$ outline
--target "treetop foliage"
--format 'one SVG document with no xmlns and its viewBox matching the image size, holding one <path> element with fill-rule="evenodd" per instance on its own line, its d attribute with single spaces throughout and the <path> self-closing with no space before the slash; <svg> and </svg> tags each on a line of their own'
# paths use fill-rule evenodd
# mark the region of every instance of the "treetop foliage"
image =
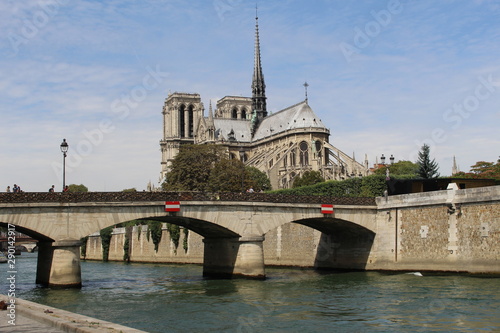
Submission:
<svg viewBox="0 0 500 333">
<path fill-rule="evenodd" d="M 324 182 L 324 179 L 319 171 L 307 171 L 301 176 L 299 176 L 295 177 L 293 184 L 293 188 L 304 186 L 313 185 L 322 182 Z"/>
<path fill-rule="evenodd" d="M 208 182 L 206 187 L 208 191 L 215 192 L 221 191 L 236 192 L 242 192 L 249 188 L 250 188 L 249 179 L 247 172 L 243 163 L 238 160 L 221 159 L 221 160 L 215 163 L 209 174 Z"/>
<path fill-rule="evenodd" d="M 496 163 L 492 162 L 479 161 L 471 167 L 471 169 L 469 173 L 461 172 L 458 173 L 452 176 L 454 177 L 460 178 L 479 179 L 493 179 L 500 180 L 500 157 Z"/>
<path fill-rule="evenodd" d="M 386 169 L 389 168 L 391 178 L 394 177 L 407 179 L 418 178 L 419 165 L 410 161 L 406 161 L 402 160 L 392 164 L 386 165 L 375 170 L 373 174 L 382 175 L 386 175 Z"/>
<path fill-rule="evenodd" d="M 172 191 L 192 191 L 225 192 L 243 192 L 251 188 L 255 191 L 263 191 L 271 189 L 271 185 L 269 179 L 266 174 L 253 167 L 246 167 L 241 161 L 234 159 L 229 159 L 225 148 L 219 145 L 183 145 L 173 161 L 162 186 L 163 190 Z"/>
<path fill-rule="evenodd" d="M 211 171 L 217 161 L 219 161 L 223 158 L 224 148 L 218 145 L 181 145 L 179 153 L 175 156 L 165 181 L 162 185 L 164 190 L 175 191 L 209 191 L 208 184 Z"/>
<path fill-rule="evenodd" d="M 81 184 L 79 185 L 73 184 L 69 185 L 68 186 L 68 192 L 88 192 L 88 188 L 85 185 Z"/>
<path fill-rule="evenodd" d="M 418 172 L 418 176 L 425 179 L 439 178 L 439 172 L 438 174 L 439 167 L 437 163 L 434 159 L 430 160 L 430 147 L 426 144 L 424 144 L 418 154 L 418 160 L 416 164 L 419 166 Z"/>
</svg>

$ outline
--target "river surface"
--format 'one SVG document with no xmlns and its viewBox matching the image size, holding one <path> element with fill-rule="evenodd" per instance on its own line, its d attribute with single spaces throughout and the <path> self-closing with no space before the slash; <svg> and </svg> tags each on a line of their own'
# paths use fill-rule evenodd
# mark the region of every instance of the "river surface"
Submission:
<svg viewBox="0 0 500 333">
<path fill-rule="evenodd" d="M 36 265 L 36 254 L 24 253 L 16 258 L 16 279 L 17 297 L 151 332 L 380 332 L 457 332 L 500 331 L 500 278 L 459 275 L 445 275 L 391 274 L 374 272 L 322 273 L 311 270 L 268 268 L 266 281 L 237 279 L 233 280 L 215 280 L 202 278 L 202 266 L 189 265 L 136 264 L 91 262 L 82 262 L 82 290 L 41 288 L 35 285 Z M 1 293 L 7 294 L 7 264 L 1 264 Z"/>
</svg>

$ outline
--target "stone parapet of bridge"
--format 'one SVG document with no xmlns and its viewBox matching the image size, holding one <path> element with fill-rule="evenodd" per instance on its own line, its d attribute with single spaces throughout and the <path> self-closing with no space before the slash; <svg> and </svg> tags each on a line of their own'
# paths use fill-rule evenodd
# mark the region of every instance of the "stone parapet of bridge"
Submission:
<svg viewBox="0 0 500 333">
<path fill-rule="evenodd" d="M 282 194 L 254 193 L 242 193 L 220 192 L 216 193 L 198 192 L 51 192 L 23 192 L 19 193 L 0 193 L 0 205 L 4 203 L 30 203 L 53 202 L 65 203 L 88 202 L 143 202 L 166 201 L 224 201 L 247 202 L 290 203 L 308 203 L 350 205 L 375 205 L 375 198 L 371 197 L 343 197 L 321 196 L 302 196 Z"/>
</svg>

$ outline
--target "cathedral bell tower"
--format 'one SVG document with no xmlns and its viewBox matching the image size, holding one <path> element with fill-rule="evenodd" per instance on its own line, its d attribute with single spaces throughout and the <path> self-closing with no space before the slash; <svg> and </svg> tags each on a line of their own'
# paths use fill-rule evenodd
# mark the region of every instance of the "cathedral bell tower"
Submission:
<svg viewBox="0 0 500 333">
<path fill-rule="evenodd" d="M 162 113 L 163 115 L 163 137 L 160 143 L 160 147 L 162 154 L 162 163 L 161 179 L 164 180 L 172 161 L 178 153 L 182 144 L 193 144 L 195 140 L 195 128 L 203 116 L 203 105 L 199 94 L 193 94 L 176 92 L 170 94 L 165 101 Z"/>
</svg>

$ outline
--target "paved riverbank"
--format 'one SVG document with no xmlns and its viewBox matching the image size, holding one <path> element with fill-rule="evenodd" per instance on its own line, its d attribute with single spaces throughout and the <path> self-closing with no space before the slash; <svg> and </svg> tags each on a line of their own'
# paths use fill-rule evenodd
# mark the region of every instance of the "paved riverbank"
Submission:
<svg viewBox="0 0 500 333">
<path fill-rule="evenodd" d="M 9 323 L 10 318 L 8 317 L 9 311 L 0 311 L 0 331 L 5 332 L 57 332 L 88 333 L 104 332 L 113 333 L 143 333 L 146 331 L 142 331 L 117 324 L 78 314 L 25 300 L 16 298 L 15 319 L 16 326 Z M 0 300 L 8 301 L 8 296 L 0 294 Z"/>
</svg>

